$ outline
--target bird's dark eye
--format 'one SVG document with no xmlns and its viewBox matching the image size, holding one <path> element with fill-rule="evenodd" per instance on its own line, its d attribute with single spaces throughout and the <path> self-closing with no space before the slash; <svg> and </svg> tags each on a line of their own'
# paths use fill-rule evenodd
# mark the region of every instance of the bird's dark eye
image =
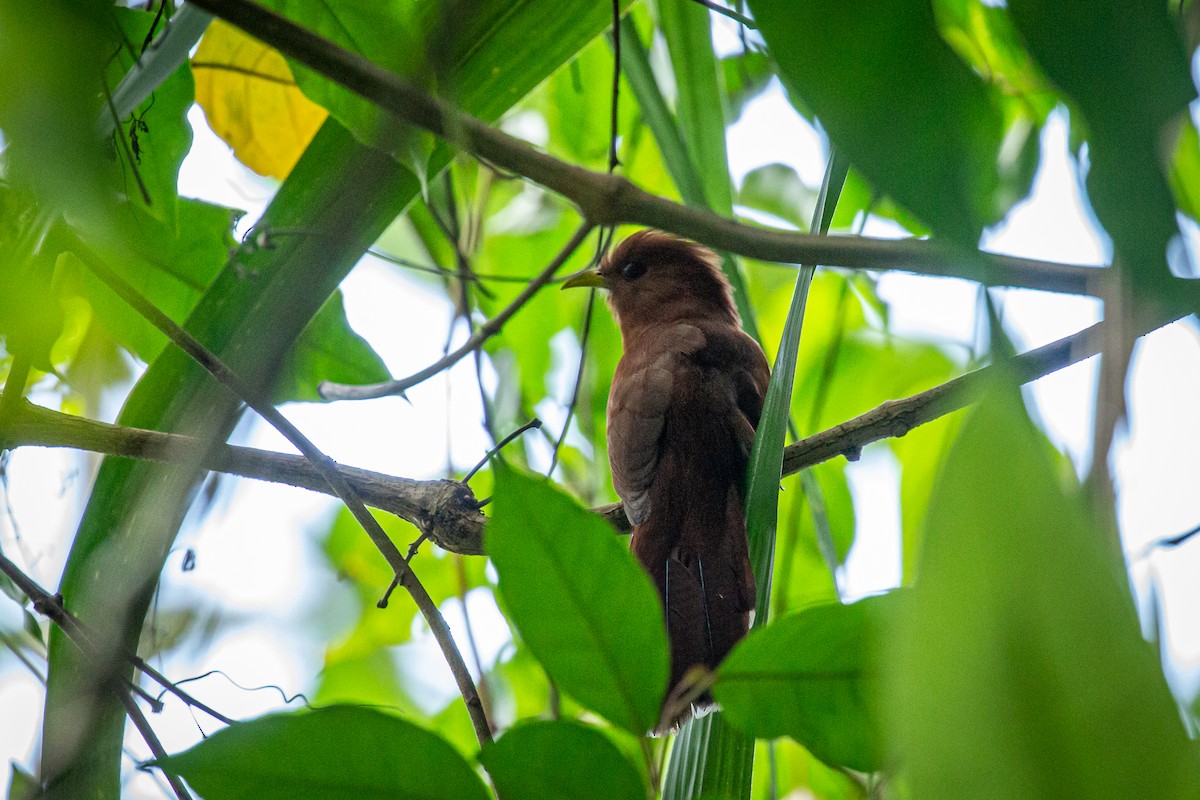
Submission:
<svg viewBox="0 0 1200 800">
<path fill-rule="evenodd" d="M 622 267 L 621 272 L 623 279 L 630 281 L 634 281 L 643 275 L 646 271 L 646 266 L 644 262 L 639 260 L 628 262 Z"/>
</svg>

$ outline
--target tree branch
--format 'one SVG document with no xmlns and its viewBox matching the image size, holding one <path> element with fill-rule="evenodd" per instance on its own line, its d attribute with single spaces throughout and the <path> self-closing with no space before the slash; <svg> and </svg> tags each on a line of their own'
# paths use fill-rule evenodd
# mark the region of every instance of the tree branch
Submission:
<svg viewBox="0 0 1200 800">
<path fill-rule="evenodd" d="M 365 503 L 412 522 L 426 537 L 448 551 L 466 555 L 482 555 L 482 536 L 486 520 L 472 491 L 465 484 L 450 480 L 413 480 L 337 464 L 338 471 Z M 997 368 L 994 364 L 907 398 L 890 401 L 844 423 L 789 445 L 784 451 L 783 476 L 840 456 L 855 460 L 867 444 L 902 435 L 918 426 L 973 403 Z M 24 401 L 0 424 L 0 449 L 28 446 L 67 447 L 119 456 L 164 461 L 193 461 L 210 449 L 209 443 L 188 436 L 122 427 L 75 417 L 41 408 Z M 304 457 L 221 444 L 200 463 L 211 470 L 333 494 L 326 481 Z M 1031 381 L 1097 354 L 1102 342 L 1104 323 L 1098 323 L 1082 331 L 1016 357 L 1006 364 L 1021 382 Z M 593 509 L 620 531 L 628 532 L 630 526 L 619 504 L 610 504 Z M 1138 328 L 1139 335 L 1181 318 L 1183 314 L 1168 314 Z"/>
<path fill-rule="evenodd" d="M 334 493 L 320 474 L 301 456 L 230 445 L 212 446 L 200 439 L 184 435 L 117 426 L 60 413 L 22 401 L 0 427 L 0 450 L 25 446 L 66 447 L 116 456 L 176 463 L 194 463 L 211 448 L 211 452 L 199 462 L 204 469 L 288 485 L 328 494 Z M 472 491 L 460 482 L 449 480 L 413 480 L 338 464 L 337 469 L 366 504 L 410 521 L 429 539 L 445 549 L 467 555 L 481 555 L 480 536 L 485 520 Z M 463 538 L 463 530 L 472 532 Z"/>
<path fill-rule="evenodd" d="M 398 582 L 406 588 L 431 630 L 457 683 L 481 746 L 492 740 L 491 730 L 473 680 L 441 612 L 402 554 L 370 513 L 349 482 L 341 475 L 335 462 L 321 451 L 269 402 L 259 395 L 218 357 L 151 303 L 77 238 L 72 248 L 87 267 L 114 292 L 228 389 L 245 402 L 295 446 L 332 493 L 342 500 L 392 568 Z"/>
<path fill-rule="evenodd" d="M 676 233 L 722 250 L 761 260 L 784 263 L 808 263 L 872 270 L 900 270 L 929 275 L 960 277 L 992 285 L 1100 296 L 1107 269 L 1026 259 L 965 250 L 928 240 L 889 240 L 841 236 L 813 236 L 748 225 L 647 193 L 620 176 L 593 172 L 561 161 L 433 97 L 363 57 L 339 47 L 282 16 L 246 0 L 193 0 L 194 4 L 222 18 L 392 114 L 400 121 L 425 129 L 488 162 L 525 177 L 575 202 L 586 220 L 598 225 L 641 224 Z M 1192 282 L 1176 279 L 1180 296 L 1193 297 L 1200 291 Z"/>
<path fill-rule="evenodd" d="M 25 573 L 12 561 L 0 552 L 0 573 L 9 578 L 32 602 L 34 610 L 48 618 L 62 630 L 74 644 L 96 661 L 104 661 L 106 651 L 97 647 L 95 635 L 81 622 L 63 606 L 60 596 L 52 595 Z M 156 735 L 130 693 L 141 689 L 131 682 L 113 680 L 111 688 L 123 704 L 127 713 L 156 757 L 163 758 L 166 754 Z M 191 796 L 180 780 L 164 771 L 168 781 L 179 800 L 190 800 Z M 173 691 L 190 700 L 189 696 L 156 672 L 155 679 L 165 688 Z M 136 655 L 126 653 L 125 657 L 139 667 L 147 665 Z M 207 710 L 207 706 L 197 702 L 193 704 Z M 225 720 L 229 719 L 213 712 L 209 712 Z"/>
</svg>

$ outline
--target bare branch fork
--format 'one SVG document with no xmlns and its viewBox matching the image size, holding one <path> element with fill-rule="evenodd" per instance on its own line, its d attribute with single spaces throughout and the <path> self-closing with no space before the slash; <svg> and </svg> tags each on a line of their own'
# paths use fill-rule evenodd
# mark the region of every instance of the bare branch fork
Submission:
<svg viewBox="0 0 1200 800">
<path fill-rule="evenodd" d="M 685 206 L 645 192 L 621 176 L 593 172 L 565 163 L 429 95 L 398 76 L 326 40 L 282 16 L 246 0 L 193 0 L 194 4 L 227 21 L 394 115 L 400 121 L 425 129 L 485 161 L 525 177 L 575 202 L 586 220 L 600 226 L 628 223 L 655 227 L 700 241 L 717 249 L 767 261 L 786 263 L 810 263 L 870 270 L 902 270 L 928 275 L 961 277 L 987 284 L 1102 296 L 1108 269 L 981 253 L 927 240 L 884 240 L 859 237 L 805 235 L 746 225 L 701 209 Z M 1199 289 L 1190 282 L 1176 279 L 1180 297 L 1194 297 Z"/>
</svg>

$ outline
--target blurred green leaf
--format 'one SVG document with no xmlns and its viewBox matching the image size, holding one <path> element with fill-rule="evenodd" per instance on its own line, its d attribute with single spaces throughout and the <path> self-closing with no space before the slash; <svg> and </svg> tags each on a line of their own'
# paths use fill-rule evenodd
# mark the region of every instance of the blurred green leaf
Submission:
<svg viewBox="0 0 1200 800">
<path fill-rule="evenodd" d="M 489 794 L 472 768 L 445 740 L 402 719 L 370 709 L 347 706 L 333 706 L 314 711 L 266 716 L 222 729 L 189 750 L 152 763 L 181 776 L 208 800 L 266 800 L 301 797 L 343 800 L 348 797 L 416 800 L 488 798 Z"/>
<path fill-rule="evenodd" d="M 505 324 L 502 334 L 488 342 L 485 347 L 492 355 L 504 349 L 520 356 L 505 377 L 510 381 L 515 373 L 524 399 L 532 405 L 546 396 L 554 376 L 551 341 L 560 330 L 579 327 L 587 299 L 586 292 L 561 292 L 554 287 L 536 294 L 518 315 Z M 539 271 L 570 236 L 577 223 L 571 216 L 555 212 L 552 227 L 540 230 L 493 234 L 488 237 L 476 266 L 480 272 L 527 277 Z M 491 283 L 491 297 L 475 295 L 482 310 L 490 316 L 509 305 L 524 287 L 520 282 Z M 561 275 L 584 268 L 594 253 L 590 248 L 584 247 L 577 251 L 563 268 Z"/>
<path fill-rule="evenodd" d="M 800 231 L 807 231 L 816 201 L 816 193 L 804 185 L 793 168 L 780 164 L 769 164 L 753 170 L 746 175 L 737 197 L 738 204 L 773 216 L 790 224 Z"/>
<path fill-rule="evenodd" d="M 889 197 L 881 194 L 869 184 L 857 170 L 851 168 L 831 227 L 835 230 L 858 232 L 861 221 L 859 214 L 868 212 L 876 217 L 893 221 L 913 236 L 927 236 L 930 232 L 929 227 L 904 207 L 898 204 Z"/>
<path fill-rule="evenodd" d="M 997 798 L 1194 798 L 1200 791 L 1200 766 L 1185 735 L 1154 648 L 1140 638 L 1123 563 L 1116 563 L 1085 508 L 1079 489 L 1063 487 L 1014 390 L 1004 386 L 972 411 L 944 464 L 930 505 L 918 577 L 904 624 L 896 633 L 893 651 L 882 660 L 898 751 L 916 796 L 933 800 L 971 796 Z"/>
<path fill-rule="evenodd" d="M 525 641 L 560 688 L 586 706 L 639 736 L 656 726 L 668 676 L 667 642 L 660 600 L 647 575 L 606 523 L 580 506 L 548 482 L 504 469 L 497 472 L 495 511 L 485 537 L 485 547 L 499 575 L 499 589 L 507 611 Z"/>
<path fill-rule="evenodd" d="M 929 503 L 935 492 L 947 454 L 959 434 L 964 414 L 954 413 L 922 425 L 900 438 L 890 440 L 889 444 L 899 462 L 900 474 L 901 551 L 902 583 L 909 586 L 914 579 L 925 533 L 925 520 Z"/>
<path fill-rule="evenodd" d="M 339 577 L 350 583 L 359 605 L 359 619 L 351 630 L 331 643 L 326 655 L 326 667 L 348 660 L 360 659 L 380 649 L 410 641 L 416 607 L 404 594 L 395 594 L 387 609 L 378 609 L 377 604 L 392 580 L 393 573 L 382 556 L 347 509 L 340 507 L 323 542 L 323 549 L 329 564 Z M 464 591 L 487 584 L 482 559 L 463 559 L 426 543 L 413 558 L 411 564 L 434 602 L 440 604 Z M 374 517 L 403 552 L 421 534 L 412 524 L 386 513 L 373 511 Z"/>
<path fill-rule="evenodd" d="M 992 93 L 943 41 L 936 27 L 930 5 L 893 0 L 874 6 L 870 12 L 835 1 L 795 4 L 781 0 L 749 0 L 762 34 L 791 89 L 812 107 L 833 142 L 878 190 L 895 198 L 940 233 L 970 247 L 976 246 L 982 227 L 993 219 L 992 194 L 997 184 L 996 159 L 1003 133 L 1001 113 Z"/>
<path fill-rule="evenodd" d="M 96 317 L 121 344 L 145 362 L 152 362 L 168 343 L 167 338 L 106 286 L 85 265 L 90 256 L 101 259 L 167 316 L 182 324 L 193 310 L 226 261 L 234 242 L 231 233 L 237 214 L 229 209 L 196 200 L 180 198 L 177 204 L 177 223 L 157 220 L 126 207 L 137 216 L 138 237 L 131 242 L 115 239 L 87 244 L 66 234 L 59 245 L 64 252 L 64 265 L 78 275 L 78 282 L 71 284 L 91 305 Z"/>
<path fill-rule="evenodd" d="M 0 129 L 4 130 L 7 179 L 29 187 L 39 200 L 58 212 L 67 212 L 93 226 L 106 220 L 110 204 L 104 186 L 106 151 L 94 133 L 98 113 L 103 107 L 102 83 L 104 68 L 118 43 L 113 34 L 113 6 L 103 0 L 52 0 L 42 3 L 0 3 Z"/>
<path fill-rule="evenodd" d="M 598 37 L 578 54 L 568 66 L 556 72 L 530 99 L 537 101 L 544 115 L 549 133 L 549 152 L 560 154 L 572 163 L 598 170 L 607 170 L 611 131 L 613 51 L 606 37 Z M 618 133 L 626 132 L 635 120 L 635 106 L 628 99 L 629 86 L 622 80 L 619 96 Z"/>
<path fill-rule="evenodd" d="M 784 479 L 784 490 L 780 497 L 780 520 L 779 545 L 776 550 L 772 608 L 781 615 L 814 604 L 838 600 L 838 592 L 828 565 L 818 545 L 812 509 L 797 477 Z M 832 536 L 838 562 L 843 563 L 854 541 L 856 516 L 843 462 L 831 461 L 813 466 L 810 471 L 819 485 L 825 516 Z"/>
<path fill-rule="evenodd" d="M 533 721 L 520 724 L 507 731 L 500 739 L 484 748 L 479 758 L 494 782 L 498 795 L 508 800 L 539 800 L 543 798 L 561 800 L 597 798 L 616 800 L 644 800 L 648 792 L 639 771 L 604 734 L 592 727 L 573 721 Z"/>
<path fill-rule="evenodd" d="M 746 105 L 764 90 L 774 76 L 774 66 L 765 54 L 754 50 L 750 50 L 720 59 L 719 64 L 729 104 L 729 118 L 734 121 L 740 116 Z"/>
<path fill-rule="evenodd" d="M 1112 238 L 1119 261 L 1135 277 L 1137 289 L 1157 295 L 1171 291 L 1166 256 L 1168 242 L 1178 234 L 1174 203 L 1163 167 L 1169 155 L 1160 151 L 1164 140 L 1177 132 L 1180 118 L 1196 94 L 1179 32 L 1165 4 L 1153 0 L 1089 2 L 1050 2 L 1046 0 L 1013 0 L 1008 9 L 1028 48 L 1050 78 L 1077 104 L 1087 122 L 1088 194 L 1097 215 Z"/>
<path fill-rule="evenodd" d="M 322 668 L 315 694 L 310 697 L 315 705 L 324 706 L 336 704 L 358 704 L 396 709 L 407 716 L 418 716 L 419 711 L 405 690 L 391 649 L 378 649 L 367 653 L 332 660 L 328 658 Z"/>
<path fill-rule="evenodd" d="M 15 251 L 5 248 L 0 254 L 0 338 L 7 353 L 26 357 L 33 366 L 47 372 L 53 371 L 51 351 L 63 330 L 64 313 L 58 297 L 50 288 L 55 265 L 52 257 L 42 253 L 26 261 L 19 256 L 22 248 Z"/>
<path fill-rule="evenodd" d="M 667 44 L 675 77 L 676 93 L 676 115 L 680 132 L 692 165 L 700 180 L 707 206 L 719 214 L 728 215 L 732 209 L 732 191 L 726 150 L 725 127 L 726 123 L 724 92 L 720 82 L 722 75 L 712 48 L 709 11 L 691 0 L 659 0 L 658 7 L 661 29 Z"/>
<path fill-rule="evenodd" d="M 1169 172 L 1170 184 L 1179 209 L 1196 221 L 1200 221 L 1200 136 L 1192 119 L 1186 119 L 1181 127 L 1179 138 Z"/>
<path fill-rule="evenodd" d="M 976 0 L 934 0 L 933 7 L 940 30 L 947 42 L 984 80 L 997 86 L 1002 94 L 1020 105 L 1028 117 L 1040 126 L 1059 101 L 1057 95 L 1027 51 L 1005 7 Z"/>
<path fill-rule="evenodd" d="M 792 739 L 786 737 L 769 741 L 761 740 L 756 743 L 755 763 L 761 766 L 755 771 L 751 798 L 777 797 L 816 798 L 822 800 L 869 800 L 864 786 L 857 781 L 850 772 L 829 767 Z"/>
<path fill-rule="evenodd" d="M 295 346 L 288 355 L 271 399 L 277 404 L 294 400 L 322 402 L 316 387 L 324 380 L 353 385 L 375 383 L 388 380 L 391 376 L 382 360 L 366 341 L 351 329 L 345 314 L 341 291 L 336 291 L 325 303 L 305 328 Z"/>
<path fill-rule="evenodd" d="M 810 607 L 753 632 L 721 663 L 713 692 L 731 723 L 759 739 L 790 735 L 827 764 L 871 772 L 883 767 L 883 751 L 879 720 L 872 706 L 875 692 L 872 671 L 879 639 L 879 629 L 902 598 L 896 593 L 864 599 L 851 605 L 832 603 Z"/>
</svg>

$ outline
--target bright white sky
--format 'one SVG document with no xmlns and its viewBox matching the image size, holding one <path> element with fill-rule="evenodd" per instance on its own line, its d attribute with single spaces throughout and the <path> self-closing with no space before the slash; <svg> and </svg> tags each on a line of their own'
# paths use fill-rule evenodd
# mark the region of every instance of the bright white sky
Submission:
<svg viewBox="0 0 1200 800">
<path fill-rule="evenodd" d="M 321 667 L 322 643 L 352 622 L 353 603 L 321 563 L 315 542 L 336 507 L 330 499 L 298 490 L 230 478 L 212 511 L 200 524 L 187 524 L 164 574 L 161 608 L 196 604 L 234 619 L 207 648 L 175 654 L 159 667 L 175 678 L 220 668 L 245 687 L 276 683 L 290 693 L 310 690 Z M 1200 417 L 1194 411 L 1200 392 L 1200 340 L 1193 326 L 1177 324 L 1144 338 L 1136 351 L 1130 397 L 1132 435 L 1120 439 L 1115 462 L 1120 484 L 1120 520 L 1138 591 L 1147 602 L 1152 582 L 1163 609 L 1169 645 L 1170 678 L 1181 696 L 1192 694 L 1200 676 L 1200 621 L 1197 617 L 1200 541 L 1140 558 L 1145 543 L 1200 524 Z M 403 476 L 428 477 L 444 474 L 448 458 L 460 467 L 472 464 L 487 450 L 473 374 L 465 362 L 447 378 L 431 380 L 410 391 L 411 405 L 395 398 L 328 406 L 290 405 L 285 412 L 325 451 L 341 462 Z M 11 502 L 23 535 L 18 547 L 7 516 L 0 513 L 0 540 L 46 587 L 56 585 L 86 490 L 87 460 L 69 452 L 22 449 L 10 461 Z M 1065 121 L 1058 115 L 1043 134 L 1043 160 L 1032 195 L 985 239 L 988 249 L 1042 259 L 1103 264 L 1110 246 L 1080 206 L 1077 178 L 1067 154 Z M 350 321 L 372 344 L 395 375 L 407 374 L 440 357 L 451 305 L 372 257 L 366 258 L 343 284 Z M 900 577 L 898 469 L 884 448 L 875 448 L 849 470 L 858 520 L 856 545 L 848 561 L 845 586 L 854 597 L 895 586 Z M 776 87 L 752 103 L 729 132 L 730 167 L 738 182 L 749 170 L 771 162 L 789 163 L 809 186 L 819 187 L 826 161 L 822 137 L 794 113 Z M 879 285 L 897 331 L 973 343 L 976 337 L 978 288 L 964 281 L 888 274 Z M 1026 392 L 1052 439 L 1083 472 L 1091 461 L 1092 398 L 1098 362 L 1092 359 L 1034 383 Z M 180 176 L 182 193 L 249 210 L 243 231 L 271 198 L 270 184 L 244 171 L 193 108 L 196 142 Z M 1002 291 L 1004 315 L 1020 347 L 1031 348 L 1075 332 L 1099 319 L 1102 310 L 1096 301 L 1037 292 Z M 16 660 L 0 652 L 0 759 L 32 766 L 43 697 L 41 686 Z M 281 706 L 278 693 L 242 691 L 218 676 L 189 687 L 225 713 L 247 717 Z M 455 691 L 430 638 L 423 631 L 395 657 L 425 674 L 431 706 L 446 701 Z M 506 643 L 506 629 L 486 591 L 467 598 L 484 662 L 491 663 Z M 168 701 L 166 712 L 152 720 L 169 751 L 185 748 L 199 739 L 198 725 L 180 704 Z M 253 421 L 238 432 L 247 445 L 291 451 L 272 429 Z M 126 791 L 130 797 L 163 797 L 151 778 L 139 772 Z M 714 38 L 723 50 L 732 47 L 725 21 L 718 17 Z M 194 571 L 179 570 L 184 547 L 198 551 Z M 444 609 L 454 628 L 462 625 L 461 606 L 456 600 Z M 0 619 L 17 622 L 14 605 L 0 603 Z M 868 235 L 892 235 L 888 225 L 869 223 Z M 131 753 L 147 755 L 134 733 L 127 738 Z M 114 418 L 123 397 L 113 396 L 104 416 Z M 10 771 L 0 769 L 0 789 L 5 788 Z M 305 623 L 317 616 L 323 630 Z"/>
</svg>

